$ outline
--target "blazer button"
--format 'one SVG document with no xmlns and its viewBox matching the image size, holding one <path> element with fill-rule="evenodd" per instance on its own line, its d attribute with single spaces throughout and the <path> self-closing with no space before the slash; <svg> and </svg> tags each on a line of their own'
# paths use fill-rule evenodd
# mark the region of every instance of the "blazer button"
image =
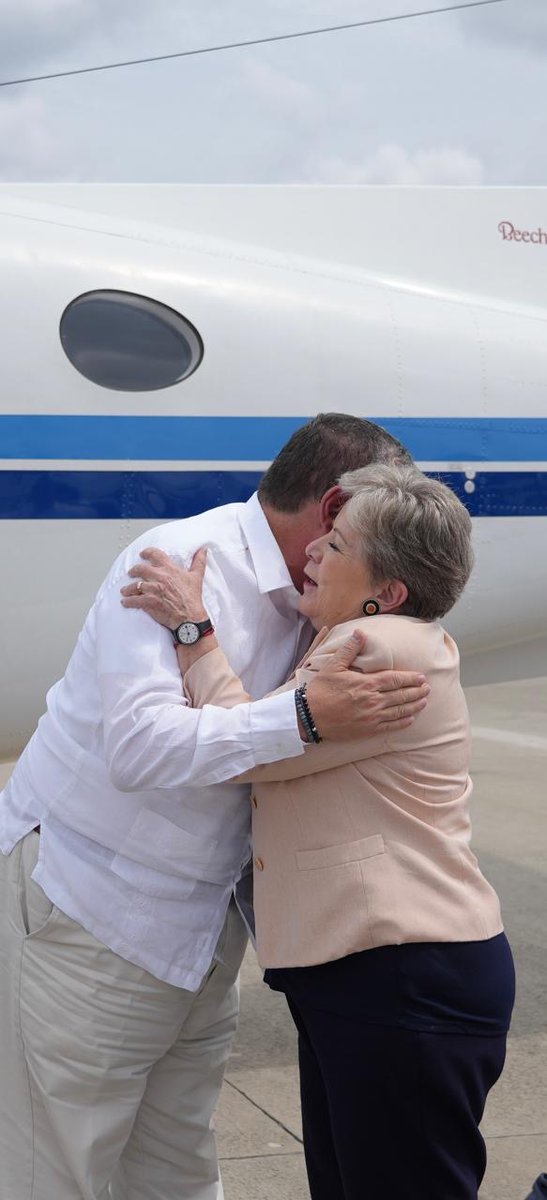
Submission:
<svg viewBox="0 0 547 1200">
<path fill-rule="evenodd" d="M 262 871 L 264 870 L 264 864 L 262 859 L 258 857 L 254 857 L 254 864 L 257 870 Z"/>
<path fill-rule="evenodd" d="M 253 794 L 251 798 L 252 806 L 256 809 L 258 805 L 257 797 Z"/>
</svg>

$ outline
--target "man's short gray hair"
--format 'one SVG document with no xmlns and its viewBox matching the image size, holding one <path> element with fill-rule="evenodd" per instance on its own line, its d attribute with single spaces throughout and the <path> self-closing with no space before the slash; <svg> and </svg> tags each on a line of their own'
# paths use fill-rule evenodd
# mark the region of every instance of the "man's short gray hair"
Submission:
<svg viewBox="0 0 547 1200">
<path fill-rule="evenodd" d="M 313 501 L 319 501 L 325 492 L 335 485 L 341 473 L 363 467 L 372 462 L 393 462 L 412 463 L 412 457 L 403 445 L 389 433 L 376 423 L 350 414 L 340 413 L 321 413 L 297 429 L 281 449 L 261 480 L 258 491 L 260 501 L 281 512 L 294 514 L 301 511 L 304 506 Z"/>
<path fill-rule="evenodd" d="M 467 511 L 452 490 L 437 480 L 428 478 L 414 466 L 373 465 L 344 473 L 338 482 L 349 500 L 344 511 L 351 525 L 361 538 L 363 553 L 376 585 L 391 577 L 406 583 L 409 598 L 399 612 L 426 620 L 434 620 L 450 610 L 460 595 L 469 577 L 474 561 L 471 543 L 471 520 Z"/>
</svg>

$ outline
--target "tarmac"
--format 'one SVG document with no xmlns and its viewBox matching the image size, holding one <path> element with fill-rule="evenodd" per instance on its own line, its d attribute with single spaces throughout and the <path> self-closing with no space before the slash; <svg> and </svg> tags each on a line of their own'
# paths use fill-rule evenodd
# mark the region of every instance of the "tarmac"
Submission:
<svg viewBox="0 0 547 1200">
<path fill-rule="evenodd" d="M 516 959 L 518 982 L 517 1000 L 504 1075 L 490 1095 L 483 1123 L 488 1155 L 487 1170 L 479 1200 L 525 1200 L 538 1173 L 547 1170 L 547 725 L 547 678 L 466 689 L 474 731 L 472 771 L 475 783 L 473 802 L 473 846 L 484 872 L 500 893 L 507 933 Z M 226 1200 L 305 1200 L 309 1198 L 302 1149 L 295 1036 L 283 997 L 264 986 L 253 952 L 248 950 L 242 973 L 240 1026 L 226 1074 L 216 1124 Z M 381 1200 L 368 1195 L 366 1187 L 366 1128 L 363 1132 L 363 1200 Z M 404 1166 L 401 1162 L 401 1196 L 404 1192 Z M 9 768 L 0 766 L 0 781 Z"/>
</svg>

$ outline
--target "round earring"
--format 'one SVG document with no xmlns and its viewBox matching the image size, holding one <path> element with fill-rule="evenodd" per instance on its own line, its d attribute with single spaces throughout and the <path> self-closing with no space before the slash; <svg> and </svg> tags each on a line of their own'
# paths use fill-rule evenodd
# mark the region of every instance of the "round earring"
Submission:
<svg viewBox="0 0 547 1200">
<path fill-rule="evenodd" d="M 375 599 L 368 599 L 363 603 L 362 608 L 363 614 L 366 616 L 377 615 L 380 611 L 380 606 L 379 602 Z"/>
</svg>

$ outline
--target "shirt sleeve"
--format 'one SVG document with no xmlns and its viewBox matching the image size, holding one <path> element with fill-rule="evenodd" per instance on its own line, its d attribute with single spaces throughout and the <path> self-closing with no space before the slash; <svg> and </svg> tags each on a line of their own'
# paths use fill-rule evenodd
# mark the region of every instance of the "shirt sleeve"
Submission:
<svg viewBox="0 0 547 1200">
<path fill-rule="evenodd" d="M 103 712 L 105 761 L 113 785 L 123 792 L 190 785 L 205 786 L 231 779 L 259 764 L 304 753 L 299 734 L 293 696 L 289 693 L 227 709 L 206 705 L 201 710 L 190 709 L 184 695 L 179 668 L 170 633 L 142 612 L 121 607 L 118 581 L 98 599 L 95 612 L 97 669 Z"/>
</svg>

